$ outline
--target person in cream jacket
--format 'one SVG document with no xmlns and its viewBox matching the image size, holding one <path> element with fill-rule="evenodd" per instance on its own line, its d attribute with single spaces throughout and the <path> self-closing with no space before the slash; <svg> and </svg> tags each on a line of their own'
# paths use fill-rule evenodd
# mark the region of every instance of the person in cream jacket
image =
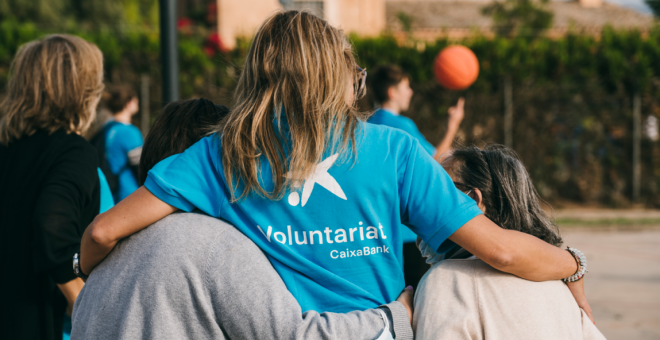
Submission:
<svg viewBox="0 0 660 340">
<path fill-rule="evenodd" d="M 415 295 L 413 326 L 416 339 L 489 340 L 533 339 L 538 340 L 601 340 L 605 339 L 585 311 L 579 307 L 566 284 L 560 281 L 533 282 L 494 269 L 465 250 L 457 246 L 446 254 L 438 255 L 423 241 L 418 240 L 419 249 L 432 267 L 421 280 Z M 493 146 L 482 150 L 474 147 L 455 150 L 443 164 L 459 189 L 474 199 L 487 216 L 505 229 L 512 229 L 531 234 L 551 244 L 560 245 L 562 241 L 557 228 L 540 207 L 538 196 L 523 165 L 512 151 L 500 146 Z"/>
</svg>

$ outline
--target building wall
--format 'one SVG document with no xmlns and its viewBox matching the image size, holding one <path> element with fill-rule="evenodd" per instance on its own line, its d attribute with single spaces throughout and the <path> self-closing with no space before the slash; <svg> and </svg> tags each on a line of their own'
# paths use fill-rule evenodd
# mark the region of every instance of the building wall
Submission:
<svg viewBox="0 0 660 340">
<path fill-rule="evenodd" d="M 348 33 L 355 33 L 362 36 L 374 36 L 380 34 L 385 28 L 385 0 L 324 0 L 324 6 L 325 18 L 333 25 L 342 29 Z"/>
<path fill-rule="evenodd" d="M 306 9 L 315 14 L 321 15 L 331 24 L 342 29 L 347 33 L 353 33 L 363 36 L 374 36 L 380 34 L 385 28 L 385 0 L 339 0 L 305 1 L 291 0 L 283 1 L 285 6 L 278 0 L 217 0 L 218 18 L 218 33 L 223 43 L 227 48 L 232 49 L 236 46 L 236 38 L 242 36 L 252 36 L 261 23 L 271 14 L 275 11 L 285 9 Z"/>
<path fill-rule="evenodd" d="M 282 6 L 278 0 L 217 0 L 218 20 L 218 33 L 223 43 L 227 48 L 232 49 L 236 46 L 236 38 L 243 36 L 253 36 L 256 30 L 265 19 L 275 11 L 282 9 Z"/>
</svg>

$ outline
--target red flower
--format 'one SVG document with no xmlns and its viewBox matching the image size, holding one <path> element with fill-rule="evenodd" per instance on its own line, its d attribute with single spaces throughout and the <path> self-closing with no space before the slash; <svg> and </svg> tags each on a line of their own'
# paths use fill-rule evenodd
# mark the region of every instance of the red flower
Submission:
<svg viewBox="0 0 660 340">
<path fill-rule="evenodd" d="M 189 27 L 192 23 L 192 22 L 190 19 L 183 17 L 177 21 L 177 29 L 181 30 L 182 29 Z"/>
<path fill-rule="evenodd" d="M 216 32 L 214 32 L 206 39 L 204 48 L 206 53 L 208 48 L 209 50 L 214 52 L 218 51 L 223 53 L 228 52 L 228 50 L 224 45 L 221 40 L 219 34 Z M 210 53 L 208 52 L 207 52 L 208 55 Z"/>
<path fill-rule="evenodd" d="M 216 51 L 215 49 L 209 46 L 204 46 L 203 49 L 204 53 L 209 57 L 213 57 L 215 55 Z"/>
</svg>

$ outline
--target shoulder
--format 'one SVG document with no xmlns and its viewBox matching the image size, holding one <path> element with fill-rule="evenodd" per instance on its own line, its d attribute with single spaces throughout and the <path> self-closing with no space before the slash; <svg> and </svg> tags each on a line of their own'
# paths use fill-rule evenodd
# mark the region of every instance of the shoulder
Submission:
<svg viewBox="0 0 660 340">
<path fill-rule="evenodd" d="M 476 268 L 481 267 L 483 261 L 476 259 L 454 259 L 450 260 L 445 260 L 438 262 L 431 267 L 428 272 L 428 280 L 435 281 L 439 279 L 445 280 L 448 278 L 457 278 L 461 277 L 470 279 L 474 276 Z"/>
<path fill-rule="evenodd" d="M 167 216 L 155 223 L 150 227 L 146 229 L 152 231 L 153 237 L 167 239 L 171 238 L 183 241 L 188 238 L 204 238 L 222 233 L 227 233 L 232 234 L 236 229 L 231 225 L 219 219 L 200 213 L 194 212 L 190 213 L 178 212 Z"/>
<path fill-rule="evenodd" d="M 118 132 L 127 135 L 142 137 L 141 131 L 135 126 L 136 125 L 119 123 L 120 124 L 116 124 L 116 128 Z"/>
<path fill-rule="evenodd" d="M 199 213 L 192 213 L 178 212 L 167 216 L 144 229 L 120 241 L 113 251 L 94 273 L 112 276 L 117 272 L 122 272 L 126 261 L 131 261 L 135 258 L 142 258 L 141 263 L 135 265 L 141 267 L 144 273 L 155 277 L 162 274 L 163 268 L 182 268 L 195 267 L 201 270 L 206 264 L 206 260 L 218 242 L 231 242 L 236 239 L 236 229 L 231 225 L 221 220 Z M 155 261 L 160 265 L 155 267 L 144 265 Z"/>
<path fill-rule="evenodd" d="M 105 124 L 111 124 L 107 128 L 106 135 L 118 135 L 124 137 L 129 136 L 134 137 L 139 136 L 141 139 L 141 131 L 135 126 L 131 124 L 127 124 L 111 121 Z"/>
<path fill-rule="evenodd" d="M 86 139 L 79 135 L 74 133 L 67 133 L 62 130 L 58 130 L 51 134 L 47 138 L 52 142 L 60 143 L 62 145 L 68 145 L 81 148 L 81 149 L 94 150 L 94 148 Z"/>
<path fill-rule="evenodd" d="M 182 245 L 186 244 L 219 243 L 217 242 L 230 244 L 242 241 L 248 241 L 250 240 L 232 225 L 220 219 L 198 212 L 184 213 L 186 212 L 178 212 L 170 215 L 153 224 L 153 225 L 143 230 L 144 236 L 152 242 L 162 241 L 167 244 L 177 244 Z"/>
<path fill-rule="evenodd" d="M 122 257 L 130 256 L 132 259 L 136 256 L 151 259 L 171 268 L 196 267 L 200 273 L 214 277 L 218 275 L 226 276 L 227 268 L 240 267 L 261 268 L 269 263 L 262 251 L 251 240 L 232 225 L 224 221 L 199 212 L 188 213 L 178 212 L 166 217 L 140 232 L 132 235 L 121 249 L 116 249 L 113 253 L 119 251 Z"/>
<path fill-rule="evenodd" d="M 559 280 L 536 282 L 523 279 L 511 274 L 500 271 L 494 268 L 480 259 L 454 259 L 452 260 L 445 260 L 437 263 L 429 270 L 428 281 L 437 284 L 445 284 L 450 281 L 455 282 L 468 279 L 472 281 L 483 289 L 487 289 L 495 291 L 502 295 L 513 296 L 524 295 L 528 292 L 531 296 L 536 292 L 543 291 L 549 294 L 556 294 L 565 295 L 568 291 L 565 285 Z"/>
<path fill-rule="evenodd" d="M 395 115 L 385 110 L 379 109 L 368 119 L 368 122 L 375 124 L 387 125 L 396 128 L 404 129 L 408 129 L 412 128 L 416 130 L 417 129 L 416 125 L 413 120 L 405 116 L 401 115 Z"/>
<path fill-rule="evenodd" d="M 61 130 L 58 130 L 50 135 L 46 138 L 50 146 L 50 148 L 53 152 L 75 160 L 80 163 L 88 163 L 92 165 L 96 168 L 97 164 L 97 157 L 98 153 L 94 146 L 81 136 L 73 133 L 67 133 Z"/>
<path fill-rule="evenodd" d="M 201 158 L 206 160 L 211 159 L 213 164 L 216 166 L 221 166 L 220 157 L 222 151 L 221 140 L 220 136 L 217 132 L 213 134 L 202 138 L 183 152 L 188 157 L 192 157 L 193 159 L 197 159 Z"/>
<path fill-rule="evenodd" d="M 389 157 L 396 159 L 398 163 L 406 161 L 410 155 L 415 153 L 415 148 L 419 144 L 416 139 L 409 134 L 402 130 L 385 125 L 381 125 L 368 123 L 361 124 L 360 144 L 359 148 L 360 154 L 369 157 L 374 157 L 378 158 Z"/>
<path fill-rule="evenodd" d="M 404 131 L 395 127 L 389 126 L 390 125 L 375 124 L 367 122 L 368 123 L 361 124 L 361 128 L 363 129 L 365 138 L 372 140 L 379 139 L 386 140 L 388 144 L 396 143 L 397 144 L 412 144 L 414 138 Z"/>
</svg>

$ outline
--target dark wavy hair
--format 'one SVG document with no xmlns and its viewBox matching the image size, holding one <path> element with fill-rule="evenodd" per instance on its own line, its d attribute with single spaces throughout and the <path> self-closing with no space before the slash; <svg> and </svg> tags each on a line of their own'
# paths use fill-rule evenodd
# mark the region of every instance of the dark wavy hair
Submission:
<svg viewBox="0 0 660 340">
<path fill-rule="evenodd" d="M 558 228 L 541 206 L 542 201 L 533 185 L 528 173 L 514 151 L 501 145 L 491 145 L 481 150 L 476 147 L 467 147 L 455 149 L 442 163 L 443 167 L 454 176 L 458 189 L 465 191 L 478 188 L 482 193 L 486 216 L 501 227 L 507 229 L 520 231 L 535 236 L 548 243 L 557 246 L 561 245 L 562 241 Z"/>
<path fill-rule="evenodd" d="M 216 105 L 209 100 L 203 98 L 173 102 L 165 106 L 151 128 L 144 142 L 138 170 L 138 181 L 140 185 L 144 184 L 148 171 L 160 161 L 172 155 L 181 153 L 205 136 L 210 134 L 214 128 L 229 112 L 228 107 Z"/>
</svg>

